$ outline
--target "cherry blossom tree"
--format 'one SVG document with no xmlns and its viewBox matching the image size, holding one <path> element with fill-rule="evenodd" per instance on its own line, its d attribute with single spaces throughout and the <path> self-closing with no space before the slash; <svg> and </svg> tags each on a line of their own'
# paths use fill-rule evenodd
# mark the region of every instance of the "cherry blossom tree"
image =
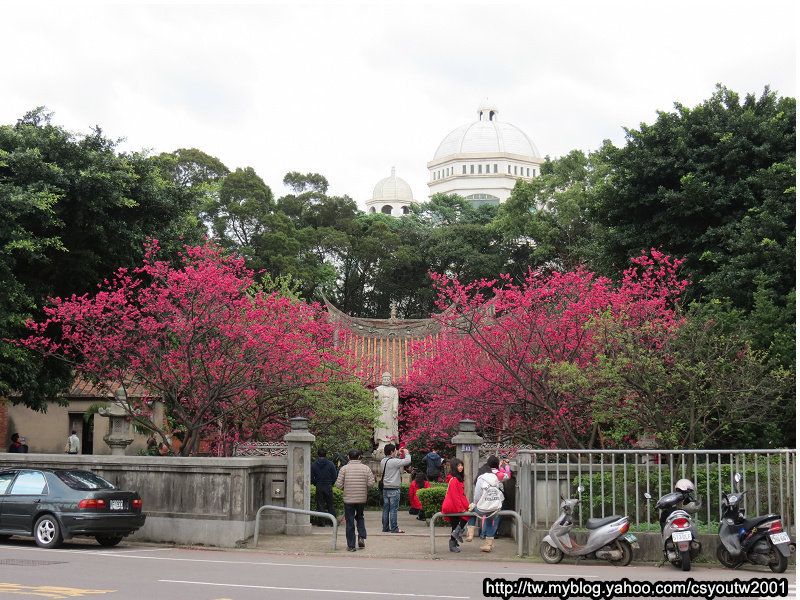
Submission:
<svg viewBox="0 0 800 600">
<path fill-rule="evenodd" d="M 515 284 L 508 276 L 465 284 L 442 275 L 432 275 L 439 295 L 441 335 L 424 341 L 416 350 L 421 356 L 409 377 L 408 392 L 417 399 L 407 402 L 403 413 L 408 427 L 406 439 L 449 440 L 459 419 L 470 418 L 478 422 L 484 436 L 499 441 L 510 439 L 540 447 L 592 447 L 598 445 L 602 433 L 594 405 L 596 393 L 593 384 L 600 381 L 598 356 L 602 346 L 604 360 L 613 355 L 615 331 L 637 332 L 634 336 L 640 342 L 660 349 L 683 322 L 675 306 L 689 282 L 678 275 L 682 262 L 654 250 L 635 258 L 617 283 L 579 267 L 567 272 L 529 271 L 522 284 Z"/>
<path fill-rule="evenodd" d="M 72 363 L 76 372 L 111 390 L 122 385 L 127 397 L 125 407 L 134 424 L 165 436 L 170 433 L 164 423 L 154 422 L 147 400 L 158 398 L 164 402 L 167 415 L 186 436 L 180 453 L 196 452 L 201 439 L 212 442 L 227 456 L 237 441 L 270 438 L 282 433 L 286 422 L 300 404 L 307 408 L 308 391 L 325 386 L 329 381 L 343 382 L 351 377 L 349 357 L 333 347 L 333 330 L 320 306 L 258 289 L 240 257 L 224 256 L 219 247 L 210 242 L 198 247 L 185 247 L 176 265 L 160 259 L 157 241 L 148 242 L 144 264 L 133 270 L 120 269 L 113 278 L 102 282 L 96 294 L 50 299 L 44 321 L 27 323 L 33 334 L 21 341 L 21 345 Z M 127 395 L 132 382 L 148 390 L 141 398 Z"/>
</svg>

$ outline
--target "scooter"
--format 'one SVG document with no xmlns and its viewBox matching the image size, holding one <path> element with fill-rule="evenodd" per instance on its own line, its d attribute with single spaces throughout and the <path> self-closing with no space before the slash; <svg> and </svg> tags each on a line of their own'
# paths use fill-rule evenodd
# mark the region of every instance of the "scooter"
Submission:
<svg viewBox="0 0 800 600">
<path fill-rule="evenodd" d="M 691 515 L 683 507 L 687 499 L 687 491 L 675 491 L 662 496 L 655 505 L 661 511 L 660 520 L 664 560 L 685 571 L 689 571 L 691 567 L 691 560 L 696 558 L 702 553 L 702 545 L 698 538 L 697 526 L 692 522 Z M 653 498 L 648 492 L 643 495 L 648 499 Z"/>
<path fill-rule="evenodd" d="M 603 518 L 589 518 L 586 523 L 589 532 L 589 536 L 585 545 L 577 544 L 570 534 L 573 525 L 572 520 L 574 507 L 579 503 L 580 499 L 565 499 L 561 497 L 561 514 L 552 524 L 549 531 L 540 544 L 540 554 L 545 562 L 552 564 L 558 564 L 565 555 L 592 559 L 607 560 L 616 566 L 627 566 L 632 560 L 633 549 L 638 549 L 639 545 L 636 536 L 628 532 L 630 521 L 629 517 L 616 515 Z M 577 489 L 580 494 L 585 488 L 581 485 Z"/>
<path fill-rule="evenodd" d="M 788 558 L 795 548 L 788 533 L 783 530 L 780 514 L 761 515 L 750 519 L 745 519 L 744 510 L 738 507 L 747 490 L 739 491 L 739 485 L 742 479 L 740 473 L 734 475 L 737 493 L 729 495 L 722 491 L 722 515 L 719 528 L 720 543 L 717 549 L 717 558 L 723 566 L 734 569 L 746 562 L 753 564 L 769 566 L 774 573 L 782 573 L 787 570 Z"/>
</svg>

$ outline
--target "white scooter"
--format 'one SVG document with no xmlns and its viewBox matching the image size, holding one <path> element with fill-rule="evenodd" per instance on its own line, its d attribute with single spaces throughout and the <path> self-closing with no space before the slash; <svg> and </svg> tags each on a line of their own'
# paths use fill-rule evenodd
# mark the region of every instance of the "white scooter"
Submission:
<svg viewBox="0 0 800 600">
<path fill-rule="evenodd" d="M 633 549 L 639 549 L 638 539 L 631 533 L 627 533 L 630 525 L 629 517 L 616 515 L 603 518 L 591 518 L 587 520 L 586 525 L 589 531 L 589 536 L 585 545 L 578 544 L 570 535 L 572 527 L 573 510 L 581 499 L 562 499 L 560 516 L 553 522 L 548 533 L 540 544 L 540 554 L 545 562 L 553 564 L 559 563 L 565 555 L 592 559 L 607 560 L 616 566 L 627 566 L 632 560 Z M 581 485 L 577 489 L 580 494 L 585 488 Z"/>
</svg>

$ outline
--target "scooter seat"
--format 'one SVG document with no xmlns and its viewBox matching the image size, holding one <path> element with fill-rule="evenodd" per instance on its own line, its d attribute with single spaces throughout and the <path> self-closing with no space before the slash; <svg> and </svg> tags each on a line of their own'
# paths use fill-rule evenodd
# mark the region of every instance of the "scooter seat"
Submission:
<svg viewBox="0 0 800 600">
<path fill-rule="evenodd" d="M 587 529 L 592 530 L 604 526 L 622 518 L 621 516 L 614 515 L 609 517 L 601 518 L 591 518 L 587 520 Z"/>
<path fill-rule="evenodd" d="M 770 514 L 758 516 L 753 518 L 745 519 L 741 521 L 740 526 L 747 530 L 750 530 L 757 527 L 764 522 L 778 519 L 782 518 L 777 514 Z"/>
</svg>

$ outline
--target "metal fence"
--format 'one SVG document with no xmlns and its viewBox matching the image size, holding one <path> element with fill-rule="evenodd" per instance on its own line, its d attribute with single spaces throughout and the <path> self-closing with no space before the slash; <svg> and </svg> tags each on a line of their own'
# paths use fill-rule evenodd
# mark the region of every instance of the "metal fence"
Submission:
<svg viewBox="0 0 800 600">
<path fill-rule="evenodd" d="M 773 450 L 587 450 L 583 451 L 563 450 L 534 451 L 531 457 L 532 490 L 519 490 L 519 494 L 531 493 L 531 524 L 548 527 L 558 514 L 560 497 L 576 497 L 578 484 L 586 488 L 580 496 L 579 527 L 588 518 L 622 513 L 628 515 L 639 530 L 657 528 L 658 516 L 655 504 L 659 496 L 671 492 L 677 479 L 686 478 L 692 481 L 703 504 L 695 518 L 703 531 L 715 533 L 718 525 L 722 492 L 730 493 L 735 489 L 734 474 L 739 471 L 743 478 L 740 489 L 748 491 L 741 505 L 748 517 L 774 512 L 781 513 L 786 528 L 792 530 L 795 523 L 796 469 L 796 449 Z M 643 495 L 648 491 L 654 498 L 648 501 Z"/>
</svg>

